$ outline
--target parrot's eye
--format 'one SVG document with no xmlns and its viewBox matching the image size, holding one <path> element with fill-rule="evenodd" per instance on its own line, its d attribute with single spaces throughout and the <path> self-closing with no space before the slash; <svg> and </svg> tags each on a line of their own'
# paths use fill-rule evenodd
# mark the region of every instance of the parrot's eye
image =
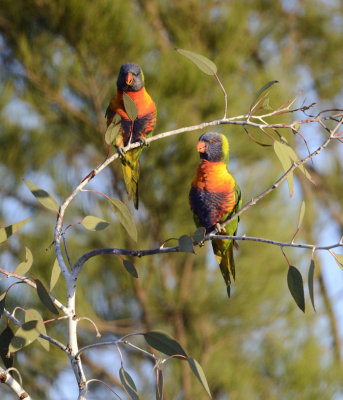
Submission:
<svg viewBox="0 0 343 400">
<path fill-rule="evenodd" d="M 210 142 L 211 145 L 215 144 L 215 142 L 216 141 L 212 140 Z"/>
</svg>

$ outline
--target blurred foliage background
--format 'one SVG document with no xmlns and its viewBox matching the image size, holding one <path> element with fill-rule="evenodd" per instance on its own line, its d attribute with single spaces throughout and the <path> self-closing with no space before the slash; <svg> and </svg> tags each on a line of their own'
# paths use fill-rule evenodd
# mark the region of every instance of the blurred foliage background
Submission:
<svg viewBox="0 0 343 400">
<path fill-rule="evenodd" d="M 0 0 L 0 222 L 2 227 L 32 215 L 32 220 L 24 230 L 1 246 L 1 266 L 12 271 L 25 256 L 25 245 L 31 249 L 35 260 L 31 273 L 48 283 L 55 257 L 52 249 L 47 250 L 53 238 L 55 215 L 39 206 L 22 181 L 26 177 L 61 200 L 106 156 L 104 111 L 115 90 L 116 77 L 121 64 L 132 60 L 142 66 L 148 91 L 156 102 L 158 113 L 157 133 L 222 117 L 224 109 L 223 96 L 215 80 L 199 71 L 193 64 L 175 52 L 175 46 L 206 55 L 216 63 L 219 75 L 228 93 L 228 116 L 246 114 L 259 88 L 270 80 L 278 80 L 270 95 L 270 106 L 277 107 L 302 91 L 298 104 L 316 102 L 312 114 L 326 108 L 342 108 L 343 67 L 341 54 L 343 6 L 339 0 L 226 0 L 167 0 L 16 0 Z M 329 257 L 316 257 L 316 313 L 312 310 L 306 290 L 306 315 L 302 314 L 288 292 L 286 279 L 288 266 L 279 248 L 257 243 L 242 242 L 236 256 L 237 278 L 231 299 L 227 300 L 225 286 L 208 244 L 195 254 L 171 254 L 133 260 L 140 274 L 136 281 L 124 270 L 118 258 L 107 256 L 97 257 L 86 263 L 81 275 L 77 297 L 77 315 L 93 318 L 103 334 L 103 340 L 119 337 L 128 332 L 163 329 L 176 338 L 191 356 L 197 359 L 205 371 L 214 399 L 303 399 L 343 399 L 341 351 L 338 305 L 342 294 L 342 274 Z M 75 261 L 83 252 L 102 247 L 153 248 L 168 238 L 192 233 L 195 229 L 188 203 L 188 190 L 199 159 L 195 147 L 201 132 L 190 132 L 155 142 L 141 154 L 140 211 L 132 210 L 139 230 L 138 244 L 131 242 L 102 197 L 93 193 L 80 193 L 67 212 L 65 224 L 79 221 L 88 213 L 111 221 L 111 227 L 101 232 L 88 232 L 78 225 L 68 230 L 67 241 L 71 259 Z M 290 200 L 285 183 L 241 217 L 239 233 L 289 242 L 295 232 L 301 199 L 306 200 L 305 222 L 297 240 L 328 244 L 339 240 L 343 225 L 341 178 L 342 148 L 333 145 L 310 166 L 318 185 L 312 186 L 298 175 L 294 197 Z M 47 353 L 36 343 L 18 354 L 16 364 L 23 376 L 24 386 L 34 398 L 75 399 L 77 387 L 67 359 L 56 348 Z M 283 171 L 272 149 L 259 146 L 249 139 L 241 127 L 223 126 L 215 128 L 228 136 L 231 148 L 230 169 L 240 184 L 245 202 L 272 184 Z M 165 399 L 205 399 L 207 395 L 186 364 L 172 359 L 165 367 Z M 86 376 L 106 380 L 119 394 L 118 371 L 120 366 L 115 349 L 108 348 L 85 353 Z M 154 374 L 151 363 L 140 355 L 124 350 L 125 367 L 134 377 L 143 400 L 154 397 Z M 119 162 L 95 178 L 88 187 L 126 200 Z M 30 289 L 19 285 L 10 292 L 8 307 L 41 307 Z M 308 252 L 286 250 L 287 255 L 306 278 L 311 256 Z M 311 150 L 320 144 L 325 134 L 314 125 L 302 130 Z M 92 325 L 83 320 L 80 324 L 80 346 L 96 341 Z M 61 322 L 48 324 L 48 333 L 66 342 L 65 323 Z M 302 156 L 306 154 L 304 143 L 289 132 L 282 132 Z M 109 398 L 109 393 L 103 385 L 92 384 L 90 398 Z M 64 302 L 65 286 L 61 278 L 53 294 Z M 2 399 L 14 399 L 6 387 L 0 386 Z M 8 280 L 2 280 L 2 289 L 8 286 Z M 294 118 L 304 118 L 305 114 L 294 114 Z M 329 284 L 334 273 L 335 287 Z"/>
</svg>

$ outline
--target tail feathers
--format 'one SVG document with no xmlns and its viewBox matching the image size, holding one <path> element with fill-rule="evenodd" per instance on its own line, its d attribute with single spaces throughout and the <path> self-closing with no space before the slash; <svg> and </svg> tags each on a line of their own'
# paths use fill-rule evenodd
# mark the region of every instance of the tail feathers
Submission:
<svg viewBox="0 0 343 400">
<path fill-rule="evenodd" d="M 125 162 L 125 159 L 122 164 L 122 168 L 123 172 L 124 180 L 129 199 L 133 198 L 133 202 L 136 209 L 138 209 L 139 205 L 138 184 L 140 170 L 139 172 L 139 162 L 137 161 L 133 162 L 135 163 L 129 162 Z"/>
<path fill-rule="evenodd" d="M 234 244 L 232 240 L 225 240 L 219 239 L 217 240 L 213 240 L 212 243 L 213 248 L 216 260 L 219 264 L 222 275 L 226 284 L 228 297 L 230 297 L 231 276 L 234 281 L 235 279 L 235 264 L 233 256 L 233 250 Z"/>
</svg>

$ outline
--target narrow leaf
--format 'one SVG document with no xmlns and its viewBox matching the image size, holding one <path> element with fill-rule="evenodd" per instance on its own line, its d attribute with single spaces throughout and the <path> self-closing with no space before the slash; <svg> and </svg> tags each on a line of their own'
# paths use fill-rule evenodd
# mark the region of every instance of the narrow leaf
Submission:
<svg viewBox="0 0 343 400">
<path fill-rule="evenodd" d="M 110 205 L 112 210 L 117 217 L 120 223 L 124 228 L 132 239 L 136 242 L 137 242 L 138 237 L 136 225 L 134 220 L 127 206 L 117 198 L 111 198 L 110 201 Z"/>
<path fill-rule="evenodd" d="M 123 95 L 123 101 L 125 110 L 127 114 L 131 121 L 135 121 L 137 117 L 138 113 L 138 111 L 137 107 L 135 103 L 131 98 L 131 97 L 124 92 Z"/>
<path fill-rule="evenodd" d="M 125 371 L 123 367 L 121 367 L 119 373 L 120 379 L 126 391 L 131 398 L 133 400 L 139 400 L 139 398 L 135 384 L 133 380 L 127 371 Z"/>
<path fill-rule="evenodd" d="M 285 144 L 275 140 L 274 145 L 274 150 L 282 165 L 284 172 L 288 171 L 292 164 L 288 154 L 287 149 L 285 149 L 286 145 Z M 292 172 L 287 175 L 287 179 L 289 188 L 290 197 L 292 197 L 294 190 L 293 172 Z"/>
<path fill-rule="evenodd" d="M 128 260 L 123 259 L 123 264 L 125 268 L 134 278 L 138 278 L 138 274 L 136 269 L 133 263 L 132 263 Z"/>
<path fill-rule="evenodd" d="M 268 89 L 273 85 L 279 81 L 275 80 L 272 80 L 274 81 L 270 81 L 264 85 L 262 87 L 257 93 L 255 98 L 252 104 L 253 106 L 264 91 L 265 92 Z"/>
<path fill-rule="evenodd" d="M 14 336 L 13 332 L 9 326 L 8 326 L 1 332 L 0 337 L 0 355 L 6 368 L 11 368 L 13 365 L 13 355 L 9 353 L 9 346 L 11 341 Z"/>
<path fill-rule="evenodd" d="M 191 238 L 187 235 L 183 235 L 178 239 L 180 251 L 194 253 L 193 243 Z"/>
<path fill-rule="evenodd" d="M 4 296 L 0 301 L 0 319 L 2 315 L 4 313 L 5 305 L 6 297 Z"/>
<path fill-rule="evenodd" d="M 315 264 L 313 259 L 311 259 L 308 276 L 308 285 L 311 302 L 313 307 L 314 311 L 316 311 L 314 299 L 314 278 Z"/>
<path fill-rule="evenodd" d="M 26 251 L 26 257 L 25 261 L 21 262 L 16 268 L 14 272 L 19 275 L 24 275 L 28 272 L 32 265 L 33 261 L 33 257 L 31 252 L 29 248 L 25 247 Z"/>
<path fill-rule="evenodd" d="M 203 72 L 208 75 L 215 75 L 217 72 L 217 67 L 211 60 L 204 56 L 187 50 L 176 48 L 176 51 L 190 60 Z"/>
<path fill-rule="evenodd" d="M 37 310 L 33 309 L 27 309 L 25 313 L 25 322 L 30 322 L 28 321 L 37 320 L 37 324 L 36 328 L 40 334 L 42 334 L 46 335 L 46 328 L 44 322 L 43 324 L 43 319 L 41 315 Z M 38 337 L 37 340 L 42 346 L 45 350 L 49 351 L 50 347 L 50 343 L 46 340 L 42 338 Z"/>
<path fill-rule="evenodd" d="M 85 217 L 84 218 L 81 223 L 87 230 L 98 231 L 102 230 L 108 227 L 109 225 L 110 224 L 106 221 L 102 219 L 95 216 L 91 216 L 89 215 Z"/>
<path fill-rule="evenodd" d="M 23 227 L 30 219 L 30 217 L 26 219 L 19 222 L 0 229 L 0 243 L 4 242 L 5 241 L 13 234 Z"/>
<path fill-rule="evenodd" d="M 52 300 L 48 292 L 42 283 L 39 279 L 35 279 L 35 280 L 37 287 L 37 293 L 39 298 L 44 305 L 54 314 L 58 315 L 59 313 L 58 309 L 57 309 Z"/>
<path fill-rule="evenodd" d="M 343 269 L 343 254 L 338 254 L 332 251 L 331 252 L 332 256 L 333 255 L 338 266 Z"/>
<path fill-rule="evenodd" d="M 38 338 L 39 334 L 39 332 L 36 328 L 37 324 L 37 320 L 34 321 L 30 320 L 32 321 L 25 322 L 16 332 L 10 343 L 9 350 L 12 353 L 22 349 L 24 347 L 29 345 Z"/>
<path fill-rule="evenodd" d="M 204 238 L 206 233 L 206 229 L 204 227 L 200 227 L 193 233 L 192 237 L 194 242 L 198 243 L 202 241 Z"/>
<path fill-rule="evenodd" d="M 311 183 L 315 184 L 315 183 L 310 174 L 304 165 L 300 165 L 297 167 Z M 288 154 L 292 161 L 299 161 L 299 158 L 293 149 L 289 146 L 287 146 Z"/>
<path fill-rule="evenodd" d="M 305 212 L 305 201 L 302 201 L 301 205 L 300 210 L 298 221 L 297 229 L 299 229 L 301 227 Z"/>
<path fill-rule="evenodd" d="M 294 266 L 290 266 L 288 270 L 287 281 L 290 292 L 299 308 L 304 312 L 305 312 L 305 301 L 304 296 L 303 281 L 302 276 L 298 269 Z"/>
<path fill-rule="evenodd" d="M 24 179 L 24 181 L 32 193 L 36 198 L 38 202 L 39 202 L 45 207 L 50 210 L 58 212 L 59 211 L 59 207 L 57 202 L 54 197 L 53 197 L 47 192 L 26 179 Z"/>
<path fill-rule="evenodd" d="M 201 383 L 206 391 L 210 398 L 212 398 L 211 394 L 207 381 L 206 377 L 202 368 L 198 362 L 195 359 L 188 357 L 188 361 L 191 368 L 193 372 L 198 379 Z"/>
<path fill-rule="evenodd" d="M 56 258 L 53 266 L 50 280 L 49 291 L 51 292 L 54 288 L 59 278 L 61 271 L 60 267 L 59 266 L 57 258 Z"/>
<path fill-rule="evenodd" d="M 145 339 L 148 344 L 155 349 L 169 356 L 174 356 L 176 355 L 185 356 L 180 358 L 188 357 L 185 352 L 179 343 L 168 335 L 162 332 L 158 331 L 152 331 L 144 334 Z"/>
<path fill-rule="evenodd" d="M 107 128 L 105 135 L 105 140 L 106 144 L 111 145 L 114 140 L 119 132 L 119 131 L 121 127 L 121 117 L 117 114 L 116 114 L 113 119 L 109 126 Z"/>
<path fill-rule="evenodd" d="M 163 374 L 161 369 L 159 368 L 157 368 L 156 373 L 156 400 L 163 400 Z"/>
</svg>

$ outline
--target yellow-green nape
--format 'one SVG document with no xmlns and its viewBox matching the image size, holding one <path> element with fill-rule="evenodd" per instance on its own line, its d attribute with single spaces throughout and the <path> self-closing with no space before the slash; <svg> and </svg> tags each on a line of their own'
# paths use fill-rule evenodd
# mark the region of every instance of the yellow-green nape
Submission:
<svg viewBox="0 0 343 400">
<path fill-rule="evenodd" d="M 144 74 L 142 68 L 140 68 L 141 70 L 141 75 L 143 83 L 144 83 Z"/>
<path fill-rule="evenodd" d="M 222 138 L 222 150 L 223 158 L 227 163 L 229 160 L 229 142 L 225 135 L 221 134 Z"/>
</svg>

